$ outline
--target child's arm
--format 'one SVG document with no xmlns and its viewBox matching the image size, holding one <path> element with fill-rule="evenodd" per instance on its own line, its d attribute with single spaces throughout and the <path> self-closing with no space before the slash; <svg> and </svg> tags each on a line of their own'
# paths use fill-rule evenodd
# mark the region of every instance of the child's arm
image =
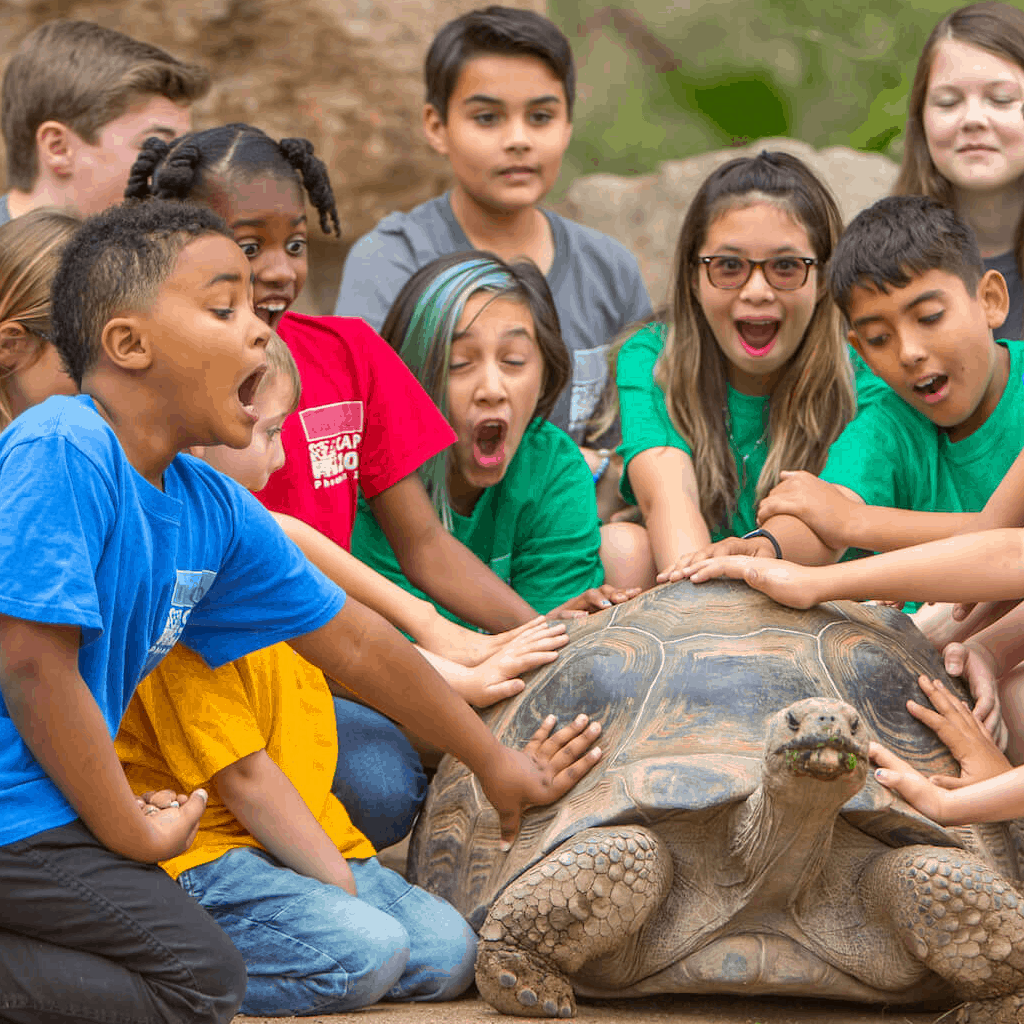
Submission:
<svg viewBox="0 0 1024 1024">
<path fill-rule="evenodd" d="M 451 674 L 439 666 L 453 662 L 472 669 L 497 655 L 529 629 L 536 640 L 541 636 L 533 629 L 544 620 L 539 616 L 507 632 L 494 635 L 476 633 L 444 618 L 430 602 L 417 598 L 368 566 L 305 522 L 283 514 L 271 513 L 284 531 L 319 569 L 358 601 L 370 608 L 416 639 L 420 646 L 440 658 L 432 663 L 451 681 L 462 673 Z M 549 628 L 552 637 L 564 633 L 564 626 L 552 622 Z M 512 675 L 527 669 L 515 668 Z"/>
<path fill-rule="evenodd" d="M 881 552 L 894 550 L 949 537 L 958 532 L 969 532 L 976 517 L 968 513 L 925 512 L 868 505 L 853 491 L 840 485 L 828 483 L 805 471 L 783 471 L 778 485 L 763 499 L 758 508 L 758 523 L 771 531 L 769 522 L 773 517 L 784 515 L 798 517 L 828 546 L 841 551 L 851 547 Z M 787 558 L 792 557 L 785 547 Z"/>
<path fill-rule="evenodd" d="M 680 449 L 667 446 L 647 449 L 632 457 L 627 470 L 630 484 L 639 504 L 650 539 L 656 567 L 661 572 L 671 569 L 681 557 L 710 544 L 710 533 L 701 513 L 695 473 L 691 456 Z"/>
<path fill-rule="evenodd" d="M 493 632 L 508 630 L 527 623 L 537 615 L 535 611 L 467 548 L 446 531 L 439 520 L 417 473 L 413 473 L 367 501 L 374 516 L 392 548 L 403 572 L 410 582 L 460 618 Z"/>
<path fill-rule="evenodd" d="M 816 567 L 800 566 L 786 561 L 744 557 L 715 558 L 693 565 L 683 573 L 696 583 L 720 576 L 742 579 L 781 603 L 802 609 L 834 599 L 908 601 L 1004 600 L 1024 594 L 1024 530 L 999 530 L 960 536 L 840 564 Z"/>
<path fill-rule="evenodd" d="M 876 779 L 883 785 L 894 790 L 909 803 L 926 816 L 943 825 L 959 825 L 979 822 L 1002 821 L 1024 815 L 1024 766 L 1013 768 L 994 777 L 955 789 L 946 789 L 936 785 L 906 762 L 881 745 L 873 742 L 869 749 L 871 759 L 880 766 L 875 773 Z"/>
<path fill-rule="evenodd" d="M 793 516 L 778 515 L 765 522 L 761 528 L 776 540 L 786 560 L 803 565 L 826 565 L 837 561 L 843 551 L 830 548 L 801 520 Z M 773 559 L 777 557 L 774 545 L 765 535 L 726 538 L 683 556 L 668 570 L 661 571 L 656 578 L 658 583 L 673 582 L 688 577 L 694 567 L 709 560 L 730 556 L 742 556 Z"/>
<path fill-rule="evenodd" d="M 518 831 L 521 812 L 526 805 L 550 803 L 568 791 L 600 758 L 600 748 L 587 751 L 601 730 L 582 714 L 570 725 L 550 736 L 553 719 L 549 719 L 522 753 L 501 745 L 469 705 L 451 689 L 386 621 L 350 598 L 340 612 L 322 627 L 290 641 L 292 647 L 323 671 L 329 680 L 339 680 L 374 707 L 400 722 L 416 735 L 459 759 L 478 776 L 485 794 L 499 813 L 502 839 L 509 843 Z"/>
<path fill-rule="evenodd" d="M 43 624 L 0 615 L 0 688 L 9 716 L 31 752 L 95 837 L 109 849 L 131 859 L 146 862 L 164 861 L 185 851 L 194 840 L 206 802 L 206 793 L 199 788 L 179 807 L 145 814 L 128 784 L 100 708 L 77 669 L 81 633 L 78 627 Z"/>
<path fill-rule="evenodd" d="M 253 837 L 283 864 L 300 874 L 343 889 L 353 896 L 357 895 L 355 880 L 347 861 L 329 837 L 292 783 L 263 749 L 242 758 L 216 773 L 212 780 L 223 803 Z"/>
<path fill-rule="evenodd" d="M 471 705 L 478 708 L 485 708 L 522 691 L 525 685 L 520 675 L 548 663 L 557 658 L 557 649 L 568 643 L 565 624 L 538 619 L 531 628 L 526 629 L 479 665 L 469 668 L 422 649 L 417 648 L 428 663 Z"/>
</svg>

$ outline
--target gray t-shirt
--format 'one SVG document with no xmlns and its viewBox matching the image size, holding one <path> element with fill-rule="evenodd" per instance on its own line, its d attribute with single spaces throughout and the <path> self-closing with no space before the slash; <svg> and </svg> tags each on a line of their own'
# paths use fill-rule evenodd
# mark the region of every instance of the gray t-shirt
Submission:
<svg viewBox="0 0 1024 1024">
<path fill-rule="evenodd" d="M 1008 315 L 1002 326 L 993 330 L 995 339 L 1022 340 L 1022 320 L 1024 320 L 1024 287 L 1013 251 L 985 259 L 983 261 L 986 270 L 995 269 L 1003 276 L 1006 281 L 1009 293 L 1010 303 Z"/>
<path fill-rule="evenodd" d="M 636 259 L 630 251 L 611 237 L 545 210 L 553 234 L 555 255 L 547 280 L 553 295 L 565 342 L 571 353 L 571 382 L 559 397 L 549 419 L 581 443 L 586 423 L 595 411 L 608 377 L 607 356 L 610 343 L 627 324 L 652 317 L 650 300 Z M 360 317 L 379 331 L 398 292 L 416 270 L 442 255 L 474 249 L 451 211 L 450 194 L 444 194 L 405 213 L 392 213 L 354 244 L 346 259 L 335 314 Z"/>
<path fill-rule="evenodd" d="M 8 194 L 3 194 L 0 198 L 0 225 L 6 223 L 12 219 L 10 214 L 8 202 Z"/>
</svg>

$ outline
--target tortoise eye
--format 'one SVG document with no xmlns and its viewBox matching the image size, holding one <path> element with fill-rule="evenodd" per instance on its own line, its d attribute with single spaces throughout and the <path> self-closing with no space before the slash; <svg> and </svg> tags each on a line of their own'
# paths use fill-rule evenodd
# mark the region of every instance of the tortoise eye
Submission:
<svg viewBox="0 0 1024 1024">
<path fill-rule="evenodd" d="M 853 716 L 850 722 L 850 731 L 853 736 L 858 732 L 860 725 L 860 721 L 859 716 Z"/>
<path fill-rule="evenodd" d="M 791 730 L 796 731 L 800 728 L 800 720 L 792 710 L 787 713 L 787 722 Z"/>
</svg>

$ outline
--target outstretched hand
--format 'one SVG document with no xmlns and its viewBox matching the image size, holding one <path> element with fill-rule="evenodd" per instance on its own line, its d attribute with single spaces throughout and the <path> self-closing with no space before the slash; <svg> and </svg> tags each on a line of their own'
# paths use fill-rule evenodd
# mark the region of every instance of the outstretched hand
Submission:
<svg viewBox="0 0 1024 1024">
<path fill-rule="evenodd" d="M 961 767 L 960 777 L 940 775 L 931 777 L 931 783 L 945 789 L 954 789 L 990 778 L 1009 770 L 1012 766 L 994 741 L 989 732 L 963 701 L 956 698 L 938 681 L 923 675 L 919 678 L 919 685 L 931 703 L 931 708 L 912 700 L 907 700 L 907 707 L 913 716 L 933 730 L 948 748 Z"/>
<path fill-rule="evenodd" d="M 581 618 L 591 613 L 605 610 L 613 605 L 623 603 L 641 593 L 641 588 L 637 587 L 621 589 L 608 584 L 604 584 L 599 587 L 590 588 L 574 598 L 570 599 L 548 613 L 548 618 Z"/>
<path fill-rule="evenodd" d="M 539 619 L 529 628 L 519 628 L 517 635 L 474 669 L 469 670 L 470 679 L 455 687 L 470 704 L 483 709 L 521 692 L 525 685 L 520 675 L 556 660 L 558 650 L 568 643 L 565 623 Z"/>
<path fill-rule="evenodd" d="M 814 584 L 815 577 L 820 570 L 777 559 L 743 556 L 724 556 L 710 559 L 691 565 L 682 574 L 695 584 L 719 577 L 743 580 L 751 587 L 764 593 L 779 603 L 801 609 L 811 608 L 821 599 Z"/>
<path fill-rule="evenodd" d="M 977 640 L 969 640 L 963 643 L 950 643 L 943 650 L 944 667 L 950 675 L 961 676 L 968 685 L 975 702 L 973 714 L 987 729 L 999 749 L 1005 751 L 1009 740 L 1008 729 L 1002 718 L 998 682 L 998 668 L 994 657 L 987 647 Z"/>
<path fill-rule="evenodd" d="M 429 630 L 422 631 L 414 637 L 422 648 L 469 668 L 475 668 L 501 652 L 506 646 L 527 632 L 546 622 L 545 616 L 540 615 L 517 627 L 495 634 L 480 633 L 457 624 L 437 614 Z"/>
<path fill-rule="evenodd" d="M 687 570 L 698 564 L 711 560 L 727 556 L 742 556 L 775 558 L 774 549 L 765 537 L 752 538 L 729 537 L 682 556 L 669 568 L 657 574 L 656 583 L 674 582 L 687 577 Z"/>
<path fill-rule="evenodd" d="M 907 762 L 877 742 L 870 742 L 869 747 L 869 757 L 878 767 L 874 773 L 877 781 L 884 786 L 895 791 L 915 809 L 939 824 L 951 824 L 953 819 L 946 811 L 949 795 L 948 791 L 936 785 Z"/>
<path fill-rule="evenodd" d="M 550 804 L 568 792 L 602 757 L 601 749 L 593 745 L 602 730 L 599 723 L 591 722 L 586 715 L 580 714 L 569 724 L 555 731 L 556 717 L 549 715 L 520 752 L 504 746 L 502 758 L 486 775 L 478 775 L 484 793 L 499 814 L 502 849 L 507 851 L 519 831 L 522 813 L 527 807 Z"/>
</svg>

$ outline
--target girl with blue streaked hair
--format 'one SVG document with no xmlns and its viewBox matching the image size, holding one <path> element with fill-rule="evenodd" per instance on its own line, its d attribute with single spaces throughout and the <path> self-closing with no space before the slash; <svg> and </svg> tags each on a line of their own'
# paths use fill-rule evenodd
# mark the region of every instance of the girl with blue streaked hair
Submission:
<svg viewBox="0 0 1024 1024">
<path fill-rule="evenodd" d="M 443 256 L 420 269 L 400 292 L 381 330 L 456 431 L 456 444 L 424 464 L 421 473 L 434 506 L 445 526 L 535 609 L 544 613 L 599 610 L 626 594 L 650 557 L 645 530 L 630 523 L 600 527 L 591 472 L 571 437 L 545 419 L 568 378 L 569 362 L 550 291 L 538 267 L 526 261 L 510 265 L 488 253 L 471 252 Z M 366 504 L 361 502 L 353 534 L 353 553 L 410 592 L 418 593 L 401 572 L 394 554 Z"/>
</svg>

